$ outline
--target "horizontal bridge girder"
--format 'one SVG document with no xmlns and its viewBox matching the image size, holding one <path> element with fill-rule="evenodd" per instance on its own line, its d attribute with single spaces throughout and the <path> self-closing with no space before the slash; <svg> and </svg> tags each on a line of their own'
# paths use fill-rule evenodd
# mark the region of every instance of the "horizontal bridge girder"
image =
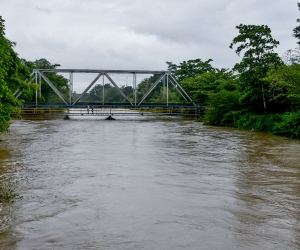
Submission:
<svg viewBox="0 0 300 250">
<path fill-rule="evenodd" d="M 103 104 L 105 105 L 99 104 L 88 103 L 82 104 L 69 105 L 61 104 L 37 104 L 23 103 L 20 108 L 63 108 L 82 109 L 86 109 L 88 105 L 92 106 L 92 105 L 96 108 L 117 108 L 115 109 L 121 108 L 130 109 L 157 108 L 166 108 L 164 109 L 181 108 L 185 109 L 194 108 L 203 108 L 200 106 L 189 105 L 183 104 L 167 104 L 169 105 L 163 104 L 143 104 L 137 105 L 125 104 Z"/>
<path fill-rule="evenodd" d="M 157 74 L 172 73 L 168 71 L 163 71 L 145 70 L 111 70 L 93 69 L 33 69 L 33 72 L 48 72 L 67 73 L 106 73 L 125 74 Z"/>
</svg>

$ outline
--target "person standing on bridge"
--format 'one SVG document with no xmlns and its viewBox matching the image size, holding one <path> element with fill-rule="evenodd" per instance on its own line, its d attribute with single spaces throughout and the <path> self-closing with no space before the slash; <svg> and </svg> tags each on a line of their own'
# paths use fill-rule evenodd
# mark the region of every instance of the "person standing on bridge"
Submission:
<svg viewBox="0 0 300 250">
<path fill-rule="evenodd" d="M 87 114 L 89 114 L 89 105 L 87 105 Z"/>
<path fill-rule="evenodd" d="M 92 114 L 94 114 L 94 105 L 92 105 L 91 108 Z"/>
</svg>

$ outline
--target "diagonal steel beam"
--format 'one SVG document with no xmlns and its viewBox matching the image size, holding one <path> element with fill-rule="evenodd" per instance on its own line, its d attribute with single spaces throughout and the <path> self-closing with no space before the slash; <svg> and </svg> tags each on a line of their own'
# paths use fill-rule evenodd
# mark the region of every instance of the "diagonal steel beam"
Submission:
<svg viewBox="0 0 300 250">
<path fill-rule="evenodd" d="M 104 73 L 102 72 L 97 75 L 97 76 L 90 84 L 83 92 L 76 100 L 72 105 L 76 104 L 83 96 L 97 81 Z"/>
<path fill-rule="evenodd" d="M 167 74 L 162 74 L 158 79 L 149 89 L 144 95 L 141 99 L 139 103 L 137 104 L 140 105 L 145 99 L 153 90 L 165 76 Z"/>
<path fill-rule="evenodd" d="M 181 92 L 180 88 L 177 87 L 179 86 L 175 83 L 174 83 L 172 79 L 170 77 L 169 81 L 174 87 L 177 92 L 184 98 L 184 100 L 188 102 L 188 101 L 187 97 L 184 95 L 185 94 Z"/>
<path fill-rule="evenodd" d="M 117 89 L 124 98 L 132 105 L 133 105 L 129 99 L 117 85 L 107 73 L 105 73 L 105 75 L 109 80 Z"/>
<path fill-rule="evenodd" d="M 169 75 L 171 79 L 172 80 L 177 84 L 180 89 L 185 95 L 189 100 L 189 101 L 193 103 L 194 106 L 196 106 L 196 105 L 191 98 L 185 91 L 177 81 L 170 73 Z"/>
<path fill-rule="evenodd" d="M 20 91 L 17 95 L 16 98 L 19 98 L 23 92 L 24 91 Z"/>
<path fill-rule="evenodd" d="M 17 89 L 13 94 L 14 97 L 19 91 L 19 89 Z"/>
<path fill-rule="evenodd" d="M 38 72 L 38 73 L 46 82 L 53 90 L 60 98 L 67 106 L 68 104 L 68 103 L 64 98 L 63 96 L 59 91 L 51 82 L 44 74 L 43 72 L 39 71 Z"/>
<path fill-rule="evenodd" d="M 178 83 L 174 83 L 173 80 L 174 79 L 169 78 L 171 79 L 169 79 L 171 84 L 173 85 L 175 89 L 183 98 L 185 100 L 188 102 L 188 100 L 186 96 L 184 94 L 179 87 Z"/>
<path fill-rule="evenodd" d="M 23 92 L 23 90 L 21 90 L 19 88 L 13 93 L 14 97 L 15 95 L 17 99 Z M 34 76 L 28 83 L 29 85 L 35 78 Z M 28 80 L 27 78 L 25 81 L 26 84 Z M 35 73 L 33 73 L 29 76 L 31 76 Z"/>
</svg>

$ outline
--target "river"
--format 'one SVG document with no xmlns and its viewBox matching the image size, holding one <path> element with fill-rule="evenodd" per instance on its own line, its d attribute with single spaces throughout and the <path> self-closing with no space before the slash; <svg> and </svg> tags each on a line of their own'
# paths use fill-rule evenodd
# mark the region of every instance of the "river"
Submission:
<svg viewBox="0 0 300 250">
<path fill-rule="evenodd" d="M 226 128 L 211 127 L 189 120 L 174 118 L 147 118 L 121 117 L 114 122 L 92 117 L 76 117 L 69 120 L 56 119 L 48 120 L 14 120 L 8 133 L 1 135 L 0 150 L 0 185 L 13 189 L 24 198 L 9 205 L 0 203 L 0 249 L 181 249 L 300 249 L 300 141 L 265 134 Z"/>
</svg>

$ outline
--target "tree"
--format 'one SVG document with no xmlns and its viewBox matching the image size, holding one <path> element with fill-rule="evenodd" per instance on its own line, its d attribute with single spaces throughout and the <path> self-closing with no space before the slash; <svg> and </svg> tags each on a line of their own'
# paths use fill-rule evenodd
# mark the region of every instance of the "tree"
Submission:
<svg viewBox="0 0 300 250">
<path fill-rule="evenodd" d="M 68 79 L 54 72 L 49 72 L 45 73 L 46 76 L 60 92 L 64 96 L 66 100 L 67 99 L 69 95 L 69 90 Z M 30 62 L 32 61 L 27 61 L 24 59 L 22 59 L 23 63 L 32 71 L 32 69 L 54 69 L 60 66 L 60 64 L 51 64 L 47 59 L 43 58 Z M 49 85 L 42 79 L 41 88 L 41 90 L 42 96 L 40 101 L 47 102 L 61 102 L 61 100 L 55 93 Z"/>
<path fill-rule="evenodd" d="M 269 75 L 262 80 L 266 81 L 269 84 L 273 101 L 284 111 L 289 110 L 287 111 L 293 110 L 300 106 L 300 65 L 295 63 L 289 66 L 283 65 L 276 70 L 272 70 L 267 74 Z"/>
<path fill-rule="evenodd" d="M 120 102 L 125 102 L 125 99 L 124 98 L 117 89 L 117 88 L 111 85 L 109 86 L 111 87 L 106 90 L 105 91 L 105 102 L 111 103 Z"/>
<path fill-rule="evenodd" d="M 239 90 L 230 91 L 223 89 L 216 93 L 212 93 L 209 97 L 208 104 L 210 108 L 207 111 L 205 115 L 206 119 L 207 119 L 206 124 L 217 126 L 235 126 L 236 119 L 235 118 L 235 113 L 242 109 L 240 102 L 241 92 L 237 91 Z"/>
<path fill-rule="evenodd" d="M 148 79 L 150 78 L 146 78 L 142 80 L 137 86 L 137 99 L 141 99 L 150 88 L 151 87 L 153 83 Z M 152 95 L 153 97 L 153 93 L 154 92 L 150 93 L 146 99 L 147 102 L 149 100 Z"/>
<path fill-rule="evenodd" d="M 16 111 L 16 107 L 19 107 L 20 101 L 12 94 L 17 90 L 30 90 L 30 85 L 27 84 L 25 80 L 29 77 L 29 72 L 27 68 L 21 61 L 13 49 L 16 43 L 10 42 L 5 36 L 5 28 L 4 21 L 0 15 L 0 132 L 7 130 L 9 126 L 10 116 L 12 112 Z"/>
<path fill-rule="evenodd" d="M 294 28 L 293 32 L 293 36 L 298 39 L 300 40 L 300 26 L 298 26 Z M 298 4 L 298 8 L 300 11 L 300 4 L 298 1 L 297 6 Z M 298 24 L 300 21 L 300 19 L 297 19 Z M 300 41 L 296 42 L 299 44 L 297 45 L 300 45 Z"/>
<path fill-rule="evenodd" d="M 265 114 L 267 111 L 267 105 L 268 97 L 266 91 L 266 87 L 265 82 L 261 80 L 266 76 L 268 71 L 273 68 L 283 64 L 280 58 L 274 51 L 274 47 L 275 49 L 279 43 L 278 41 L 272 38 L 271 29 L 265 25 L 245 25 L 241 24 L 235 27 L 239 30 L 239 35 L 235 37 L 230 45 L 231 50 L 235 45 L 239 44 L 236 50 L 237 55 L 244 53 L 242 61 L 234 66 L 233 70 L 240 73 L 240 82 L 247 94 L 247 100 L 254 111 L 259 112 L 263 109 Z M 260 103 L 264 104 L 262 109 Z M 262 102 L 258 101 L 262 99 Z"/>
<path fill-rule="evenodd" d="M 235 81 L 235 77 L 232 72 L 225 69 L 214 69 L 214 70 L 200 74 L 199 74 L 194 78 L 188 78 L 182 81 L 181 83 L 183 87 L 190 95 L 193 100 L 197 103 L 203 106 L 207 105 L 207 100 L 208 102 L 209 97 L 212 93 L 216 93 L 222 89 L 230 91 L 236 90 L 237 86 Z"/>
<path fill-rule="evenodd" d="M 98 102 L 102 100 L 103 98 L 103 86 L 100 84 L 96 84 L 89 92 L 90 101 L 94 102 Z M 106 85 L 105 88 L 107 88 Z M 83 101 L 82 98 L 81 100 Z M 109 84 L 108 85 L 109 87 Z"/>
<path fill-rule="evenodd" d="M 170 62 L 166 62 L 168 65 L 168 70 L 172 73 L 174 74 L 178 81 L 181 81 L 187 78 L 193 78 L 200 74 L 214 70 L 210 63 L 211 61 L 212 63 L 212 59 L 203 62 L 201 59 L 195 59 L 193 60 L 183 61 L 178 67 L 177 65 Z"/>
</svg>

